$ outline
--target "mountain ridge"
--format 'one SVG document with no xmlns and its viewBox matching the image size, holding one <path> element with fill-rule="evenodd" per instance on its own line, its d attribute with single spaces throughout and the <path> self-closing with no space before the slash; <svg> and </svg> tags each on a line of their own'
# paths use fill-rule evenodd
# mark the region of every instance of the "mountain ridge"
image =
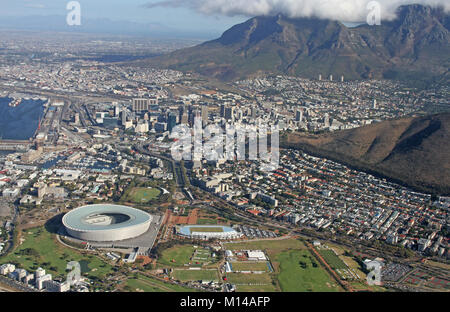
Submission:
<svg viewBox="0 0 450 312">
<path fill-rule="evenodd" d="M 311 135 L 295 133 L 287 136 L 282 142 L 283 146 L 289 148 L 297 148 L 344 163 L 358 169 L 381 175 L 422 191 L 450 195 L 450 143 L 450 112 L 428 116 L 404 118 L 386 121 L 359 128 L 318 135 Z"/>
<path fill-rule="evenodd" d="M 361 25 L 353 28 L 349 28 L 337 21 L 314 18 L 291 18 L 281 15 L 256 17 L 230 28 L 218 39 L 206 42 L 198 46 L 176 51 L 170 54 L 147 60 L 144 64 L 167 67 L 183 71 L 195 71 L 206 76 L 227 80 L 233 80 L 271 73 L 317 78 L 320 73 L 324 77 L 331 75 L 338 77 L 342 75 L 349 80 L 372 78 L 407 79 L 414 76 L 426 79 L 444 74 L 449 68 L 450 41 L 449 16 L 440 8 L 418 5 L 399 6 L 397 20 L 382 22 L 381 26 Z"/>
</svg>

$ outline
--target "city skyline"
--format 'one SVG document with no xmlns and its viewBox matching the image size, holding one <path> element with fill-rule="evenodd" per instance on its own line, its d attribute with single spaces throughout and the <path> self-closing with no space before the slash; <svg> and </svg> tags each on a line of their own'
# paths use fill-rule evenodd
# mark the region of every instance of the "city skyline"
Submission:
<svg viewBox="0 0 450 312">
<path fill-rule="evenodd" d="M 365 18 L 367 0 L 183 0 L 81 1 L 81 12 L 76 2 L 49 0 L 20 0 L 10 3 L 0 0 L 5 5 L 0 16 L 0 292 L 47 293 L 100 293 L 145 292 L 146 307 L 159 302 L 169 311 L 192 308 L 219 311 L 223 308 L 274 310 L 284 303 L 298 303 L 301 296 L 317 304 L 317 293 L 329 299 L 328 293 L 382 293 L 419 292 L 450 292 L 450 75 L 448 69 L 450 50 L 450 17 L 440 0 L 424 0 L 409 6 L 409 0 L 371 2 L 371 13 Z M 388 16 L 398 7 L 396 19 Z"/>
</svg>

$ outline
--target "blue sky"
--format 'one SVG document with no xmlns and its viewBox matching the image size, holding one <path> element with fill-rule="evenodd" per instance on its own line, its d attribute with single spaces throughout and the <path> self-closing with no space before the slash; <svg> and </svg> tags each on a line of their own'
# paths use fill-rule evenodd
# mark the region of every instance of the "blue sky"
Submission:
<svg viewBox="0 0 450 312">
<path fill-rule="evenodd" d="M 237 17 L 230 17 L 215 15 L 206 15 L 192 11 L 186 8 L 169 8 L 165 7 L 149 8 L 145 8 L 144 4 L 151 2 L 153 0 L 79 0 L 82 11 L 82 18 L 92 19 L 101 18 L 106 18 L 117 21 L 127 21 L 143 23 L 153 23 L 185 31 L 207 33 L 209 32 L 213 36 L 224 31 L 233 25 L 244 21 L 248 18 L 243 16 Z M 58 15 L 65 16 L 67 13 L 66 6 L 69 0 L 0 0 L 0 16 L 30 16 L 39 15 L 43 16 L 52 15 Z"/>
</svg>

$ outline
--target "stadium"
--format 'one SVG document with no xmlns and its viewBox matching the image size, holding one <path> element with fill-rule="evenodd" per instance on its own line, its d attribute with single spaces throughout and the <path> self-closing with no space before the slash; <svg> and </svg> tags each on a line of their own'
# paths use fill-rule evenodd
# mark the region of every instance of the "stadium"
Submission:
<svg viewBox="0 0 450 312">
<path fill-rule="evenodd" d="M 97 242 L 105 242 L 120 241 L 137 237 L 147 232 L 152 221 L 152 216 L 143 211 L 125 206 L 105 204 L 83 206 L 68 213 L 63 217 L 62 221 L 67 233 L 73 237 L 82 240 Z"/>
<path fill-rule="evenodd" d="M 184 226 L 177 228 L 177 233 L 181 236 L 187 237 L 189 238 L 206 240 L 213 239 L 219 239 L 223 240 L 240 238 L 243 235 L 230 227 L 226 226 L 200 225 L 191 225 L 189 226 Z"/>
</svg>

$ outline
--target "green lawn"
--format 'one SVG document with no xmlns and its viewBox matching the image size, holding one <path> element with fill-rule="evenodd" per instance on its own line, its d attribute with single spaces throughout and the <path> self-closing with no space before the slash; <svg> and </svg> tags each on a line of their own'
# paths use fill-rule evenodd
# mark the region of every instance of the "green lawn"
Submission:
<svg viewBox="0 0 450 312">
<path fill-rule="evenodd" d="M 346 269 L 348 268 L 344 262 L 335 254 L 333 250 L 325 249 L 319 249 L 318 252 L 333 269 Z"/>
<path fill-rule="evenodd" d="M 191 262 L 191 258 L 195 250 L 193 246 L 189 245 L 178 245 L 171 248 L 164 250 L 161 257 L 158 261 L 161 264 L 177 267 L 175 266 L 182 266 Z"/>
<path fill-rule="evenodd" d="M 183 282 L 190 281 L 197 281 L 201 280 L 212 281 L 218 281 L 219 279 L 217 270 L 174 270 L 173 274 L 174 278 L 178 280 Z"/>
<path fill-rule="evenodd" d="M 282 291 L 287 292 L 330 292 L 339 291 L 340 289 L 336 283 L 322 267 L 321 267 L 308 250 L 292 250 L 281 253 L 277 256 L 277 260 L 279 263 L 280 273 L 278 274 L 278 278 Z M 315 263 L 316 267 L 312 264 Z"/>
<path fill-rule="evenodd" d="M 254 262 L 248 261 L 250 262 L 233 262 L 231 263 L 233 271 L 235 272 L 246 271 L 262 271 L 269 272 L 268 262 Z"/>
<path fill-rule="evenodd" d="M 236 286 L 236 291 L 239 292 L 274 292 L 276 291 L 276 287 L 272 284 L 268 285 L 250 285 L 252 286 L 246 285 L 240 285 Z"/>
<path fill-rule="evenodd" d="M 112 273 L 112 267 L 107 263 L 95 256 L 87 253 L 82 253 L 70 248 L 63 246 L 56 241 L 56 236 L 47 231 L 44 227 L 35 228 L 27 230 L 22 233 L 23 243 L 16 248 L 13 252 L 4 257 L 0 258 L 0 264 L 7 263 L 13 263 L 31 272 L 35 271 L 38 267 L 42 267 L 55 277 L 66 277 L 66 270 L 67 264 L 71 261 L 76 261 L 80 262 L 82 272 L 85 276 L 103 279 L 108 273 Z"/>
<path fill-rule="evenodd" d="M 202 218 L 198 220 L 197 224 L 200 225 L 214 225 L 218 223 L 217 219 L 210 219 L 206 218 Z"/>
<path fill-rule="evenodd" d="M 226 277 L 227 277 L 228 282 L 233 284 L 240 285 L 258 284 L 267 285 L 272 285 L 272 279 L 270 275 L 265 273 L 261 274 L 253 274 L 233 273 L 227 273 Z"/>
<path fill-rule="evenodd" d="M 160 189 L 154 188 L 141 188 L 137 187 L 139 188 L 134 188 L 129 191 L 127 191 L 124 197 L 124 201 L 129 201 L 140 204 L 141 203 L 147 203 L 152 201 L 158 198 L 161 193 Z"/>
<path fill-rule="evenodd" d="M 223 232 L 223 228 L 221 227 L 191 227 L 190 230 L 191 233 L 196 232 L 217 233 L 219 233 Z"/>
<path fill-rule="evenodd" d="M 184 287 L 177 285 L 163 282 L 156 279 L 152 278 L 142 275 L 138 275 L 138 278 L 131 278 L 126 281 L 127 290 L 135 292 L 137 291 L 150 292 L 192 292 L 196 290 L 190 288 Z"/>
<path fill-rule="evenodd" d="M 282 240 L 266 240 L 253 242 L 235 243 L 231 243 L 225 244 L 225 248 L 229 250 L 265 250 L 267 253 L 274 268 L 275 272 L 270 274 L 241 274 L 237 273 L 227 274 L 228 279 L 237 284 L 246 284 L 244 289 L 237 287 L 237 291 L 248 291 L 254 289 L 256 290 L 261 286 L 248 284 L 271 284 L 271 277 L 277 279 L 282 292 L 304 292 L 311 291 L 320 292 L 339 291 L 341 289 L 328 273 L 318 262 L 308 250 L 302 241 L 295 239 L 284 239 Z"/>
</svg>

